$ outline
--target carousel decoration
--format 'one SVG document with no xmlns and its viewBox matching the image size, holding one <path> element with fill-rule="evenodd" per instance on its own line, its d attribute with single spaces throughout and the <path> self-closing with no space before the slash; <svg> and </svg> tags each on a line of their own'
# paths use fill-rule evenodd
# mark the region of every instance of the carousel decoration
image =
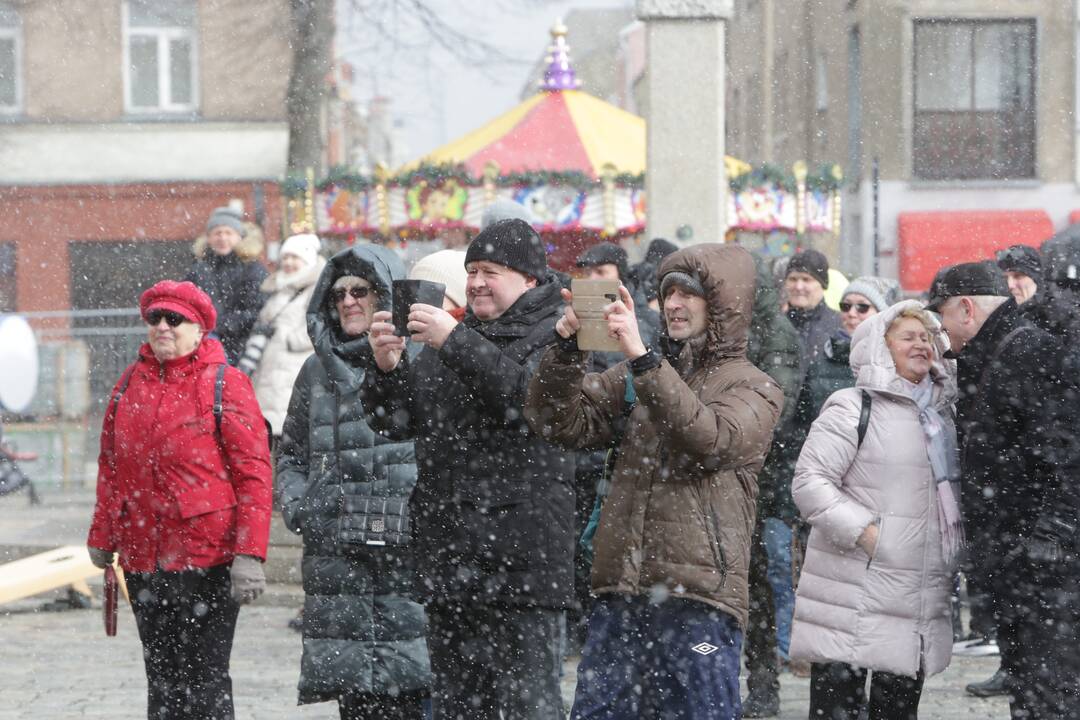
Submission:
<svg viewBox="0 0 1080 720">
<path fill-rule="evenodd" d="M 733 176 L 729 175 L 728 219 L 729 231 L 772 232 L 780 231 L 801 235 L 808 233 L 832 233 L 838 235 L 840 231 L 842 171 L 838 165 L 823 167 L 813 175 L 804 161 L 798 161 L 792 165 L 790 174 L 773 165 L 763 165 Z"/>
<path fill-rule="evenodd" d="M 566 41 L 567 29 L 559 20 L 551 31 L 552 39 L 538 93 L 490 122 L 393 173 L 384 166 L 376 168 L 374 177 L 337 172 L 316 184 L 309 176 L 306 187 L 286 186 L 288 228 L 292 233 L 311 226 L 320 234 L 341 236 L 351 242 L 361 237 L 392 244 L 477 233 L 484 210 L 499 198 L 512 199 L 529 209 L 536 228 L 545 239 L 553 267 L 568 268 L 582 249 L 602 239 L 616 240 L 641 234 L 646 226 L 647 199 L 645 194 L 646 120 L 581 91 Z M 724 157 L 725 169 L 732 184 L 729 217 L 736 228 L 762 230 L 795 225 L 795 189 L 787 178 L 777 184 L 736 158 Z M 805 204 L 804 223 L 813 232 L 821 227 L 818 193 L 812 176 L 799 194 Z M 831 229 L 832 215 L 826 207 L 825 216 Z"/>
</svg>

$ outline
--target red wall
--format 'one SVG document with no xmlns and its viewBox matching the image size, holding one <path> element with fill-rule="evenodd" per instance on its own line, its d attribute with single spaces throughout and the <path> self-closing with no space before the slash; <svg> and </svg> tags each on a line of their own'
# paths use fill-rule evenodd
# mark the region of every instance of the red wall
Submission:
<svg viewBox="0 0 1080 720">
<path fill-rule="evenodd" d="M 1019 243 L 1038 247 L 1055 232 L 1053 224 L 1045 211 L 1039 210 L 1002 211 L 905 212 L 900 214 L 898 221 L 899 279 L 902 286 L 907 291 L 923 291 L 928 289 L 937 271 L 945 265 L 993 259 L 996 251 Z"/>
<path fill-rule="evenodd" d="M 275 183 L 222 182 L 218 183 L 184 183 L 19 187 L 0 187 L 0 242 L 13 242 L 16 247 L 17 300 L 16 309 L 20 311 L 65 310 L 71 308 L 68 243 L 74 241 L 86 242 L 147 239 L 158 240 L 192 240 L 204 231 L 206 218 L 212 210 L 234 198 L 242 199 L 249 220 L 254 220 L 256 185 L 262 185 L 265 214 L 263 228 L 267 242 L 280 241 L 282 213 L 280 187 Z"/>
</svg>

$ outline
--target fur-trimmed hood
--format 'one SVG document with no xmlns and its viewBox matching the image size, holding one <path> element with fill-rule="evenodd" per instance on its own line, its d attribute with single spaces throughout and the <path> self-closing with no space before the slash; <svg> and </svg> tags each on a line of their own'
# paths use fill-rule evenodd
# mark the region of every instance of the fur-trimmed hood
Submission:
<svg viewBox="0 0 1080 720">
<path fill-rule="evenodd" d="M 881 313 L 869 317 L 856 329 L 852 339 L 849 362 L 856 379 L 856 387 L 908 397 L 910 393 L 905 382 L 900 378 L 885 339 L 886 330 L 896 317 L 906 309 L 924 310 L 923 304 L 915 300 L 906 300 L 895 304 Z M 930 372 L 931 378 L 936 387 L 935 404 L 940 407 L 950 405 L 956 398 L 956 362 L 943 357 L 949 348 L 949 342 L 940 325 L 933 315 L 928 313 L 935 329 L 932 339 L 935 353 Z"/>
<path fill-rule="evenodd" d="M 249 222 L 244 224 L 248 231 L 234 249 L 234 253 L 241 261 L 248 262 L 256 260 L 262 255 L 265 245 L 265 238 L 262 230 L 258 225 Z M 192 248 L 196 260 L 204 260 L 208 249 L 208 234 L 202 233 L 194 242 Z"/>
</svg>

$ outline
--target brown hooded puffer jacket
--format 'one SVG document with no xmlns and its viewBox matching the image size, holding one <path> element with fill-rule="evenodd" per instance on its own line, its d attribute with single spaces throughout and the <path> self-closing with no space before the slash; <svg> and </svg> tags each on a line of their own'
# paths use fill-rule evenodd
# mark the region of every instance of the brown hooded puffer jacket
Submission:
<svg viewBox="0 0 1080 720">
<path fill-rule="evenodd" d="M 747 574 L 757 489 L 756 480 L 783 404 L 783 393 L 773 380 L 745 359 L 756 271 L 749 251 L 734 245 L 702 244 L 673 253 L 660 267 L 659 277 L 674 271 L 696 274 L 707 292 L 708 314 L 706 337 L 685 343 L 675 358 L 632 379 L 637 403 L 628 419 L 594 543 L 593 592 L 635 595 L 658 593 L 703 602 L 729 613 L 745 627 L 748 607 Z M 627 362 L 620 363 L 601 374 L 585 374 L 587 354 L 552 348 L 548 350 L 530 384 L 526 412 L 532 428 L 553 440 L 573 448 L 604 447 L 612 442 L 613 424 L 623 415 Z"/>
</svg>

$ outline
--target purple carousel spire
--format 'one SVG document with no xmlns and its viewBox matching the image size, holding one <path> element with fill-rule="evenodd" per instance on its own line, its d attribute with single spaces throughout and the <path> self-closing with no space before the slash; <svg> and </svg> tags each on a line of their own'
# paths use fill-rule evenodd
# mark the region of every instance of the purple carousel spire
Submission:
<svg viewBox="0 0 1080 720">
<path fill-rule="evenodd" d="M 551 29 L 552 43 L 548 48 L 548 54 L 546 58 L 548 65 L 545 71 L 543 80 L 540 81 L 540 89 L 549 92 L 560 92 L 566 90 L 575 90 L 580 87 L 580 83 L 571 64 L 566 37 L 568 29 L 559 18 Z"/>
</svg>

